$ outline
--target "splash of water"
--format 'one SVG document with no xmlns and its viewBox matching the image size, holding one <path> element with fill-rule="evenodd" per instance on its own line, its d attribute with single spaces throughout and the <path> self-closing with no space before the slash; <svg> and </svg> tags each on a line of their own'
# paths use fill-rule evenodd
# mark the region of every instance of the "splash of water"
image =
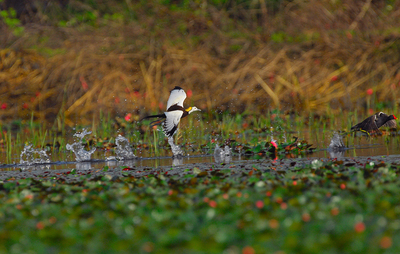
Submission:
<svg viewBox="0 0 400 254">
<path fill-rule="evenodd" d="M 168 143 L 170 144 L 172 152 L 174 157 L 184 156 L 184 153 L 179 146 L 174 143 L 173 137 L 169 137 L 168 139 Z"/>
<path fill-rule="evenodd" d="M 331 158 L 340 158 L 344 157 L 344 152 L 346 148 L 345 144 L 344 146 L 343 138 L 339 133 L 335 131 L 333 134 L 330 144 L 327 149 L 329 153 Z"/>
<path fill-rule="evenodd" d="M 85 135 L 91 134 L 91 131 L 88 131 L 85 129 L 82 130 L 84 131 L 75 133 L 73 136 L 77 138 L 76 142 L 72 144 L 68 144 L 66 145 L 66 149 L 71 151 L 75 154 L 76 158 L 76 161 L 80 162 L 84 161 L 88 161 L 91 159 L 91 155 L 96 151 L 96 148 L 94 147 L 90 150 L 89 151 L 85 150 L 83 144 L 82 146 L 82 141 Z"/>
<path fill-rule="evenodd" d="M 116 146 L 117 144 L 116 151 L 117 159 L 120 160 L 128 160 L 135 159 L 136 157 L 133 152 L 129 142 L 126 138 L 120 135 L 118 135 L 118 137 L 116 139 Z"/>
<path fill-rule="evenodd" d="M 330 146 L 329 144 L 328 149 L 333 151 L 334 150 L 342 150 L 346 148 L 346 146 L 344 144 L 342 136 L 337 132 L 335 131 L 331 139 Z"/>
<path fill-rule="evenodd" d="M 44 150 L 38 149 L 33 148 L 33 145 L 31 144 L 28 145 L 26 144 L 20 156 L 20 164 L 25 165 L 29 165 L 50 163 L 50 160 L 48 156 Z"/>
<path fill-rule="evenodd" d="M 221 149 L 217 143 L 214 152 L 214 158 L 217 163 L 221 163 L 225 162 L 226 163 L 230 163 L 232 158 L 231 148 L 230 147 L 226 145 L 224 148 L 225 149 Z"/>
</svg>

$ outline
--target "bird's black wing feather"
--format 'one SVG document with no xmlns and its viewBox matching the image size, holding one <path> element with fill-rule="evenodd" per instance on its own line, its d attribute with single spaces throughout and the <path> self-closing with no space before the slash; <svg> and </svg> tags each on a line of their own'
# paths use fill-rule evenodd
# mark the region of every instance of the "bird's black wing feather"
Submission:
<svg viewBox="0 0 400 254">
<path fill-rule="evenodd" d="M 367 118 L 363 121 L 362 122 L 357 124 L 352 127 L 351 126 L 351 130 L 362 130 L 370 132 L 379 131 L 379 130 L 376 124 L 375 120 L 376 116 L 374 115 Z"/>
<path fill-rule="evenodd" d="M 163 114 L 156 115 L 152 115 L 148 116 L 145 117 L 140 120 L 141 121 L 145 119 L 154 118 L 158 117 L 159 118 L 166 118 L 166 116 L 163 112 Z"/>
</svg>

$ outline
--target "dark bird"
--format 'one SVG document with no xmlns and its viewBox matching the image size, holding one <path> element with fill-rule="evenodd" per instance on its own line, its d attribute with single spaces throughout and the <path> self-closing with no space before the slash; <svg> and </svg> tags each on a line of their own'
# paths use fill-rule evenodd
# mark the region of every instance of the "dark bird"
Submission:
<svg viewBox="0 0 400 254">
<path fill-rule="evenodd" d="M 382 112 L 379 112 L 367 118 L 363 121 L 351 127 L 351 130 L 358 131 L 358 130 L 362 130 L 368 132 L 379 132 L 379 128 L 383 126 L 383 127 L 396 128 L 397 125 L 395 120 L 398 118 L 393 115 L 388 115 Z"/>
<path fill-rule="evenodd" d="M 164 134 L 169 138 L 173 136 L 176 132 L 181 118 L 183 118 L 196 111 L 202 111 L 196 107 L 190 107 L 186 109 L 183 107 L 183 103 L 187 96 L 184 90 L 180 86 L 175 86 L 175 88 L 171 90 L 169 98 L 167 104 L 167 111 L 162 114 L 147 116 L 140 120 L 151 118 L 160 118 L 155 121 L 151 122 L 151 126 L 160 125 L 161 123 Z"/>
</svg>

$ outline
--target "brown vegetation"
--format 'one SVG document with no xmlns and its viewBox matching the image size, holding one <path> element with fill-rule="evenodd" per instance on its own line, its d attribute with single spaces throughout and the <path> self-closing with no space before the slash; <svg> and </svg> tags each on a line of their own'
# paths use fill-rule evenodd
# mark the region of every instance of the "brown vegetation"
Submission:
<svg viewBox="0 0 400 254">
<path fill-rule="evenodd" d="M 399 0 L 393 3 L 393 10 L 389 11 L 385 1 L 332 1 L 284 2 L 274 13 L 263 3 L 248 9 L 218 9 L 211 5 L 204 7 L 201 13 L 185 11 L 172 11 L 164 5 L 146 4 L 154 12 L 149 15 L 149 10 L 133 10 L 137 16 L 136 20 L 128 22 L 105 20 L 99 17 L 95 27 L 83 23 L 73 27 L 48 26 L 48 21 L 25 25 L 24 36 L 14 37 L 9 29 L 3 26 L 0 31 L 6 33 L 1 42 L 3 49 L 0 53 L 0 121 L 15 119 L 30 119 L 33 113 L 35 119 L 48 121 L 65 120 L 70 125 L 81 123 L 86 124 L 98 117 L 100 111 L 122 117 L 131 111 L 137 118 L 152 111 L 163 111 L 171 88 L 177 85 L 193 92 L 193 96 L 186 101 L 186 105 L 193 104 L 205 110 L 264 113 L 271 109 L 290 110 L 303 113 L 315 112 L 322 114 L 328 111 L 340 112 L 375 106 L 379 102 L 387 102 L 389 107 L 397 109 L 400 85 L 400 29 L 398 21 L 400 17 Z M 370 97 L 365 91 L 372 88 L 374 93 Z M 40 20 L 46 20 L 45 15 Z"/>
</svg>

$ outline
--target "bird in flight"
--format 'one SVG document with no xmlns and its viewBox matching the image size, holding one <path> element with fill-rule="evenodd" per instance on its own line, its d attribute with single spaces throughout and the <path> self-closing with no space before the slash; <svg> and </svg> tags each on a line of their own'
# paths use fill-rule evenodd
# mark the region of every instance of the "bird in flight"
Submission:
<svg viewBox="0 0 400 254">
<path fill-rule="evenodd" d="M 383 126 L 383 127 L 396 128 L 397 125 L 395 120 L 398 118 L 393 115 L 388 115 L 382 112 L 379 112 L 367 118 L 363 121 L 351 127 L 351 130 L 358 131 L 358 130 L 365 131 L 369 133 L 381 132 L 378 129 Z"/>
<path fill-rule="evenodd" d="M 173 137 L 173 135 L 177 132 L 179 123 L 181 118 L 183 118 L 196 111 L 202 111 L 194 106 L 186 109 L 183 107 L 183 103 L 187 96 L 185 91 L 179 86 L 175 86 L 175 88 L 171 90 L 170 95 L 167 104 L 167 110 L 162 114 L 146 116 L 141 120 L 152 118 L 160 118 L 152 122 L 150 126 L 160 125 L 161 123 L 164 134 L 169 138 Z"/>
</svg>

